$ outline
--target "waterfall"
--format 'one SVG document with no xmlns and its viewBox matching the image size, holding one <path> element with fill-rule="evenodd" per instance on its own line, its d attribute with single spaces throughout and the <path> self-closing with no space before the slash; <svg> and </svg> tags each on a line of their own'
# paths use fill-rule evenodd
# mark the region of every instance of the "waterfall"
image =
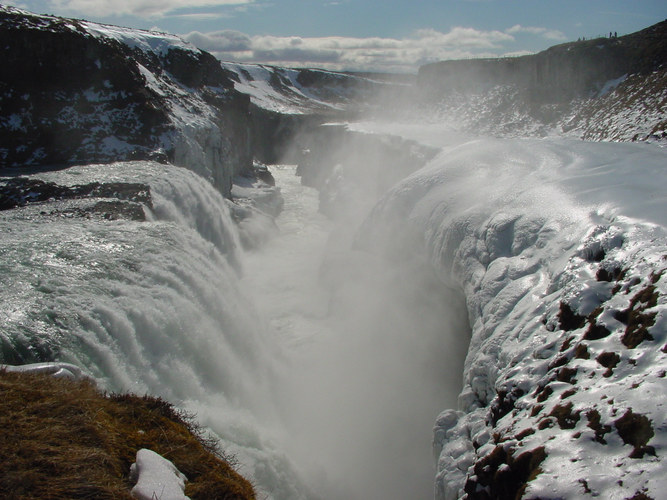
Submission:
<svg viewBox="0 0 667 500">
<path fill-rule="evenodd" d="M 234 455 L 261 495 L 274 500 L 309 498 L 430 498 L 433 486 L 432 425 L 441 408 L 454 406 L 459 388 L 468 329 L 461 300 L 430 273 L 425 257 L 412 251 L 398 260 L 381 257 L 382 252 L 354 249 L 351 243 L 357 226 L 346 219 L 339 225 L 319 214 L 317 191 L 300 185 L 293 166 L 273 167 L 285 199 L 285 209 L 276 221 L 281 233 L 257 250 L 244 252 L 226 200 L 206 181 L 187 169 L 147 162 L 133 162 L 99 166 L 80 166 L 35 176 L 62 185 L 115 181 L 149 184 L 153 208 L 145 206 L 146 221 L 67 216 L 69 209 L 90 201 L 74 200 L 36 204 L 1 213 L 0 229 L 13 237 L 2 239 L 2 362 L 58 360 L 78 365 L 95 377 L 105 390 L 156 394 L 191 412 L 222 441 L 223 450 Z"/>
<path fill-rule="evenodd" d="M 94 376 L 104 390 L 154 394 L 197 414 L 199 421 L 219 436 L 228 452 L 237 456 L 244 473 L 276 498 L 303 498 L 303 493 L 289 460 L 272 445 L 270 428 L 276 424 L 282 353 L 253 304 L 239 289 L 240 239 L 225 199 L 206 181 L 187 169 L 144 162 L 83 166 L 37 176 L 64 186 L 92 182 L 142 182 L 150 185 L 154 209 L 145 208 L 147 221 L 109 220 L 71 216 L 67 209 L 87 203 L 83 200 L 59 201 L 11 210 L 0 214 L 0 231 L 9 237 L 0 239 L 2 302 L 0 309 L 2 361 L 7 363 L 57 360 L 76 364 Z"/>
</svg>

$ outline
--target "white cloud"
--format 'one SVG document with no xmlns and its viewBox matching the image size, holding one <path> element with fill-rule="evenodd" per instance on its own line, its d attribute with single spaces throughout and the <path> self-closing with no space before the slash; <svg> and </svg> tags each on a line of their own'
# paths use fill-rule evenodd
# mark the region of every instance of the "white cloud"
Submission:
<svg viewBox="0 0 667 500">
<path fill-rule="evenodd" d="M 208 8 L 213 7 L 251 4 L 255 0 L 47 0 L 51 7 L 90 16 L 132 15 L 146 18 L 163 17 L 172 14 L 177 14 L 178 9 Z"/>
<path fill-rule="evenodd" d="M 229 18 L 232 17 L 230 13 L 214 13 L 212 12 L 208 13 L 202 12 L 204 13 L 186 13 L 170 14 L 166 14 L 160 17 L 175 19 L 179 19 L 193 21 L 206 21 Z"/>
<path fill-rule="evenodd" d="M 473 28 L 455 27 L 446 34 L 432 30 L 421 30 L 417 32 L 417 36 L 421 39 L 443 46 L 455 47 L 464 47 L 474 49 L 496 49 L 500 47 L 502 43 L 514 41 L 514 39 L 510 34 L 497 31 L 481 31 Z"/>
<path fill-rule="evenodd" d="M 514 38 L 511 34 L 498 31 L 483 31 L 470 28 L 456 27 L 445 33 L 430 29 L 417 31 L 412 36 L 402 39 L 374 37 L 370 38 L 338 37 L 298 37 L 252 36 L 229 30 L 209 33 L 191 32 L 183 37 L 199 47 L 212 53 L 221 60 L 245 62 L 254 62 L 284 66 L 307 67 L 319 67 L 335 70 L 393 71 L 415 71 L 419 65 L 439 60 L 498 56 L 507 52 L 506 44 L 513 42 Z"/>
<path fill-rule="evenodd" d="M 506 33 L 511 34 L 522 33 L 526 33 L 542 37 L 548 40 L 553 40 L 557 41 L 566 40 L 567 38 L 561 31 L 555 30 L 550 29 L 542 27 L 527 27 L 517 24 L 506 30 Z"/>
</svg>

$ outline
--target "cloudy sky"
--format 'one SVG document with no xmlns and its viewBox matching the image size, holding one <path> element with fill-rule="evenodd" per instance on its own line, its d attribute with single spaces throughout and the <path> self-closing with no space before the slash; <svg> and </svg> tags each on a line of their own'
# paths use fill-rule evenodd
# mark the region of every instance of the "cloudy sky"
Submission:
<svg viewBox="0 0 667 500">
<path fill-rule="evenodd" d="M 155 29 L 178 34 L 223 60 L 253 62 L 300 67 L 306 66 L 340 70 L 414 72 L 419 65 L 437 60 L 525 54 L 542 50 L 552 45 L 584 37 L 589 38 L 616 32 L 620 35 L 640 30 L 667 18 L 667 0 L 319 0 L 0 0 L 5 3 L 33 11 L 145 29 Z"/>
</svg>

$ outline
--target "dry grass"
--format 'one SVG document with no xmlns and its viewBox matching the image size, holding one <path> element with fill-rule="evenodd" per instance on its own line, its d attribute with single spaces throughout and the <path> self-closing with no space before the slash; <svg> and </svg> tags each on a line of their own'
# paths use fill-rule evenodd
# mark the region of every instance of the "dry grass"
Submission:
<svg viewBox="0 0 667 500">
<path fill-rule="evenodd" d="M 0 497 L 6 499 L 130 499 L 129 469 L 139 448 L 148 448 L 171 460 L 188 478 L 186 494 L 194 499 L 255 499 L 251 484 L 236 473 L 220 454 L 215 444 L 205 439 L 191 417 L 177 410 L 161 399 L 131 395 L 101 395 L 91 383 L 57 379 L 44 375 L 0 372 Z"/>
</svg>

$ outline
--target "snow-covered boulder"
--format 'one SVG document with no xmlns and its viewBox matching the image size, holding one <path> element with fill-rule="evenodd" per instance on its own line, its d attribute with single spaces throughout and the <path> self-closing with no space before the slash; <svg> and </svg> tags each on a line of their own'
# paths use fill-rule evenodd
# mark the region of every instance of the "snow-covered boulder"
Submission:
<svg viewBox="0 0 667 500">
<path fill-rule="evenodd" d="M 4 365 L 0 364 L 0 369 L 9 372 L 32 374 L 45 374 L 50 375 L 56 378 L 63 378 L 76 381 L 90 378 L 81 368 L 70 363 L 60 362 L 45 362 L 43 363 L 31 363 L 23 365 Z"/>
</svg>

